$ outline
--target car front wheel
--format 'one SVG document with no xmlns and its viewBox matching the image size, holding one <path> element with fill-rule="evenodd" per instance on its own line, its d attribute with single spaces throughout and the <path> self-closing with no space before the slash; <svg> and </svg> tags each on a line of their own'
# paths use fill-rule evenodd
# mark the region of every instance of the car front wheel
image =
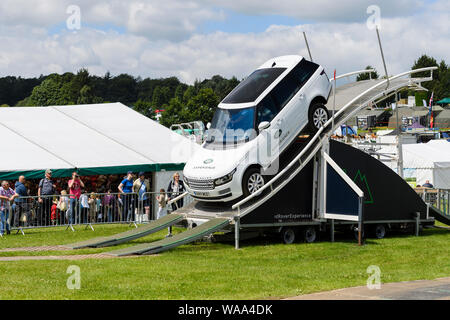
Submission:
<svg viewBox="0 0 450 320">
<path fill-rule="evenodd" d="M 265 180 L 259 168 L 253 167 L 246 171 L 244 175 L 242 184 L 244 196 L 246 197 L 250 195 L 259 191 L 265 184 Z"/>
<path fill-rule="evenodd" d="M 312 106 L 309 113 L 309 122 L 310 130 L 314 133 L 318 131 L 329 119 L 329 113 L 325 105 L 321 103 L 316 103 L 312 105 Z"/>
</svg>

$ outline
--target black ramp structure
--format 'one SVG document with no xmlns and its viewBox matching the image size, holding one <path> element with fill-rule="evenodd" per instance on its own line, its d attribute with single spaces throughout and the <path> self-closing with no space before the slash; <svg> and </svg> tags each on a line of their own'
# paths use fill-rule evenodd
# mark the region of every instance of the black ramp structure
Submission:
<svg viewBox="0 0 450 320">
<path fill-rule="evenodd" d="M 161 218 L 150 223 L 134 229 L 107 237 L 99 237 L 85 241 L 66 245 L 63 246 L 72 249 L 77 249 L 93 247 L 103 247 L 115 245 L 126 242 L 149 235 L 150 234 L 155 233 L 163 229 L 175 224 L 180 221 L 185 217 L 180 214 L 170 214 Z"/>
<path fill-rule="evenodd" d="M 330 142 L 330 155 L 333 159 L 356 184 L 364 193 L 364 221 L 397 220 L 409 220 L 414 219 L 416 212 L 420 212 L 420 219 L 426 219 L 427 211 L 427 206 L 418 194 L 398 175 L 391 169 L 373 157 L 360 150 L 343 143 L 332 140 Z"/>
<path fill-rule="evenodd" d="M 373 157 L 364 152 L 349 145 L 331 139 L 330 144 L 330 156 L 364 193 L 363 210 L 363 222 L 375 221 L 398 222 L 414 221 L 417 212 L 422 220 L 427 220 L 427 205 L 417 193 L 399 176 L 391 169 Z M 291 222 L 294 223 L 312 221 L 312 209 L 313 161 L 310 161 L 297 175 L 278 192 L 268 199 L 263 204 L 241 218 L 241 227 L 258 225 L 265 226 L 275 226 Z M 327 212 L 348 214 L 352 212 L 357 216 L 358 208 L 358 196 L 328 164 L 327 177 Z M 434 207 L 430 207 L 428 215 L 445 224 L 450 224 L 450 217 L 446 216 Z"/>
<path fill-rule="evenodd" d="M 105 253 L 114 256 L 123 256 L 141 254 L 152 254 L 168 250 L 181 245 L 193 242 L 226 227 L 230 224 L 230 219 L 224 218 L 214 218 L 196 227 L 175 235 L 171 237 L 150 243 L 146 243 L 130 247 Z"/>
<path fill-rule="evenodd" d="M 251 225 L 258 224 L 273 224 L 290 222 L 309 221 L 312 219 L 312 201 L 313 193 L 312 189 L 313 177 L 313 163 L 311 160 L 303 170 L 298 173 L 284 188 L 272 196 L 262 205 L 240 219 L 241 226 L 243 227 L 247 224 Z"/>
</svg>

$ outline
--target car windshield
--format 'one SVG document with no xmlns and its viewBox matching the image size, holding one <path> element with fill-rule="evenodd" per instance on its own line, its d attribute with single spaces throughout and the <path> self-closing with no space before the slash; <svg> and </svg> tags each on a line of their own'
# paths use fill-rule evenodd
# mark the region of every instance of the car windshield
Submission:
<svg viewBox="0 0 450 320">
<path fill-rule="evenodd" d="M 232 109 L 227 109 L 217 108 L 212 120 L 210 128 L 208 132 L 208 142 L 223 143 L 235 143 L 252 139 L 254 136 L 254 117 L 255 107 L 248 107 L 250 108 Z"/>
<path fill-rule="evenodd" d="M 259 69 L 255 71 L 239 84 L 222 102 L 225 103 L 246 103 L 255 101 L 267 87 L 269 87 L 287 68 L 279 68 L 275 67 L 271 68 Z"/>
</svg>

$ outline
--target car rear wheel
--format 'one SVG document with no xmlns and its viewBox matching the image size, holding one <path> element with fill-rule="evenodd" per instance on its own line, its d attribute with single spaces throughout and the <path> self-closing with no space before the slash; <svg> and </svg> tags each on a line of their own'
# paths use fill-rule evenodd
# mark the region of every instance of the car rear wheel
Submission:
<svg viewBox="0 0 450 320">
<path fill-rule="evenodd" d="M 311 106 L 309 114 L 309 124 L 310 130 L 314 133 L 318 131 L 329 119 L 330 118 L 329 113 L 325 105 L 321 103 L 316 103 Z"/>
<path fill-rule="evenodd" d="M 253 168 L 248 169 L 244 175 L 242 184 L 244 196 L 246 197 L 250 195 L 259 191 L 265 184 L 265 180 L 262 174 L 260 169 L 255 167 L 251 167 Z"/>
</svg>

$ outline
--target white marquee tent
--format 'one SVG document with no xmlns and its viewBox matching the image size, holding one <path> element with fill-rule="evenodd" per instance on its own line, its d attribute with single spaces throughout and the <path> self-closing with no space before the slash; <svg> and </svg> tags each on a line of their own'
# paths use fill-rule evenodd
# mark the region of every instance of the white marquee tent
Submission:
<svg viewBox="0 0 450 320">
<path fill-rule="evenodd" d="M 403 174 L 404 178 L 416 178 L 416 183 L 422 185 L 428 180 L 432 183 L 435 188 L 446 189 L 450 189 L 450 142 L 443 140 L 432 140 L 427 143 L 409 144 L 402 144 L 403 154 Z M 389 146 L 383 148 L 378 151 L 381 154 L 389 154 L 396 155 L 397 151 L 397 146 Z M 397 172 L 397 160 L 394 160 L 384 163 Z"/>
<path fill-rule="evenodd" d="M 17 179 L 19 174 L 24 174 L 29 178 L 42 178 L 44 169 L 51 168 L 54 172 L 54 176 L 59 177 L 69 176 L 75 168 L 83 175 L 124 173 L 129 170 L 134 171 L 157 172 L 163 170 L 181 170 L 191 154 L 200 147 L 188 139 L 176 133 L 120 103 L 101 104 L 68 106 L 0 108 L 0 135 L 2 140 L 0 163 L 0 179 Z"/>
<path fill-rule="evenodd" d="M 432 140 L 427 143 L 413 144 L 409 144 L 403 145 L 403 159 L 404 177 L 415 177 L 418 184 L 423 185 L 427 179 L 432 183 L 435 188 L 444 189 L 450 189 L 450 142 L 443 140 Z"/>
</svg>

